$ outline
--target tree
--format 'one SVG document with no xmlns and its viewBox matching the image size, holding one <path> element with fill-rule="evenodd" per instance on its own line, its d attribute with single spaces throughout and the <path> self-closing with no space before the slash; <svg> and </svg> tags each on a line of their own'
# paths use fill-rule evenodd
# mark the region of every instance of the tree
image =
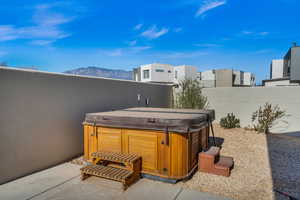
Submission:
<svg viewBox="0 0 300 200">
<path fill-rule="evenodd" d="M 186 79 L 180 82 L 178 86 L 179 86 L 176 92 L 175 93 L 175 107 L 180 108 L 181 108 L 202 109 L 207 108 L 208 104 L 207 96 L 206 98 L 202 93 L 202 88 L 201 88 L 199 83 L 197 80 Z"/>
</svg>

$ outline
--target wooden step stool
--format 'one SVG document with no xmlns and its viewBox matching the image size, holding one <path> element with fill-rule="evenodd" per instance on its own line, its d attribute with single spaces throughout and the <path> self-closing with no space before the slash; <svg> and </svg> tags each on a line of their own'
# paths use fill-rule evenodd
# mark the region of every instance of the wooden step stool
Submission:
<svg viewBox="0 0 300 200">
<path fill-rule="evenodd" d="M 220 156 L 220 148 L 218 147 L 211 147 L 208 151 L 204 152 L 201 152 L 199 155 L 199 168 L 198 166 L 199 171 L 219 175 L 225 176 L 229 177 L 234 164 L 233 159 L 232 157 L 222 156 Z"/>
<path fill-rule="evenodd" d="M 94 164 L 81 168 L 82 180 L 83 180 L 92 175 L 112 180 L 118 181 L 123 183 L 123 188 L 124 190 L 131 184 L 136 181 L 140 178 L 141 166 L 141 157 L 134 154 L 129 154 L 110 152 L 95 152 L 91 154 L 93 163 Z"/>
</svg>

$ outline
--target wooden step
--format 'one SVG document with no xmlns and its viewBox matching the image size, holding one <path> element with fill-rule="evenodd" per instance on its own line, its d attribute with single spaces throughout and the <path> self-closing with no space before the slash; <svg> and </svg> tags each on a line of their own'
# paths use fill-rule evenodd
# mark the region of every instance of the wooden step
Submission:
<svg viewBox="0 0 300 200">
<path fill-rule="evenodd" d="M 95 176 L 112 180 L 120 182 L 124 183 L 123 184 L 123 188 L 125 189 L 132 183 L 139 179 L 140 175 L 128 170 L 119 168 L 109 167 L 111 166 L 95 165 L 88 165 L 88 166 L 81 168 L 81 179 L 83 180 L 89 177 L 90 176 Z"/>
<path fill-rule="evenodd" d="M 91 154 L 92 158 L 97 159 L 109 161 L 113 162 L 117 162 L 127 164 L 125 163 L 131 164 L 140 159 L 141 159 L 141 157 L 135 154 L 130 154 L 115 152 L 107 152 L 97 151 L 99 152 L 94 152 Z"/>
</svg>

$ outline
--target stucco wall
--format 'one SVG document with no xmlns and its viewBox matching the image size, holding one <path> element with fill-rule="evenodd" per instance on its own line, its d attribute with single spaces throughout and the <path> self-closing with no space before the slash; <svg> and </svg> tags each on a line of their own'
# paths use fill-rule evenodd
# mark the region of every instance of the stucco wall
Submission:
<svg viewBox="0 0 300 200">
<path fill-rule="evenodd" d="M 294 86 L 292 87 L 260 87 L 246 88 L 242 87 L 224 88 L 207 88 L 203 89 L 203 94 L 207 96 L 209 101 L 210 107 L 211 108 L 215 109 L 216 115 L 216 122 L 219 122 L 220 118 L 225 116 L 229 113 L 233 112 L 240 119 L 242 128 L 250 124 L 251 124 L 251 116 L 254 111 L 258 109 L 260 105 L 264 105 L 266 101 L 275 105 L 277 104 L 283 109 L 287 112 L 288 116 L 283 119 L 289 123 L 286 124 L 281 121 L 270 131 L 277 132 L 289 132 L 300 131 L 300 86 Z"/>
<path fill-rule="evenodd" d="M 54 165 L 67 160 L 83 152 L 82 122 L 86 113 L 103 111 L 138 106 L 137 94 L 141 94 L 141 105 L 144 106 L 145 98 L 150 98 L 150 106 L 161 107 L 168 107 L 170 102 L 171 92 L 171 86 L 108 79 L 81 77 L 77 76 L 45 73 L 30 71 L 0 68 L 0 156 L 1 160 L 0 169 L 0 184 L 16 178 Z"/>
</svg>

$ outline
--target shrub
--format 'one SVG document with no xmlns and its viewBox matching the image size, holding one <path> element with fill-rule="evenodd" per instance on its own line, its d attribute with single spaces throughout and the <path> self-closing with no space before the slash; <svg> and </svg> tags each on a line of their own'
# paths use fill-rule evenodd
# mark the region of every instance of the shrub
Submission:
<svg viewBox="0 0 300 200">
<path fill-rule="evenodd" d="M 206 97 L 202 94 L 202 89 L 200 86 L 199 82 L 196 80 L 184 79 L 186 80 L 181 81 L 178 86 L 179 86 L 178 91 L 176 94 L 175 107 L 180 108 L 205 109 L 208 105 L 208 101 Z"/>
<path fill-rule="evenodd" d="M 271 104 L 267 102 L 263 107 L 261 106 L 260 105 L 259 109 L 252 114 L 252 123 L 254 123 L 253 128 L 258 132 L 267 134 L 269 133 L 269 129 L 273 126 L 275 121 L 285 116 L 286 115 L 285 111 L 281 110 L 279 106 L 278 105 L 274 106 Z"/>
<path fill-rule="evenodd" d="M 233 113 L 228 113 L 226 117 L 221 118 L 220 122 L 220 126 L 224 128 L 230 129 L 231 128 L 240 128 L 240 120 L 238 118 L 237 119 Z"/>
</svg>

